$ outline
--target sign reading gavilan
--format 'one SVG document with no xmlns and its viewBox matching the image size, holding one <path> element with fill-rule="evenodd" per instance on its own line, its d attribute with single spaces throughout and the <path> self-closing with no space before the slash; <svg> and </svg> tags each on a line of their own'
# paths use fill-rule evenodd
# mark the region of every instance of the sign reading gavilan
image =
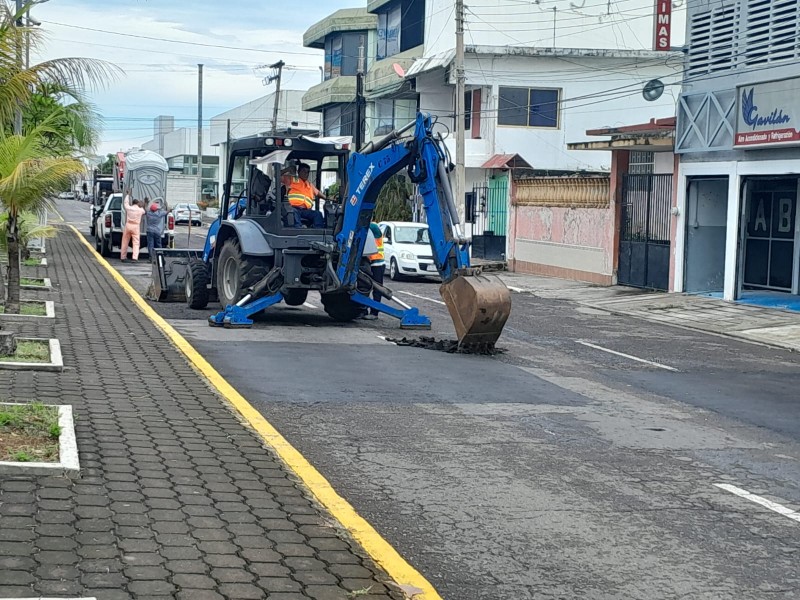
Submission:
<svg viewBox="0 0 800 600">
<path fill-rule="evenodd" d="M 792 79 L 738 87 L 737 116 L 737 127 L 734 145 L 741 147 L 800 144 L 800 132 L 798 128 L 800 121 L 800 79 Z"/>
</svg>

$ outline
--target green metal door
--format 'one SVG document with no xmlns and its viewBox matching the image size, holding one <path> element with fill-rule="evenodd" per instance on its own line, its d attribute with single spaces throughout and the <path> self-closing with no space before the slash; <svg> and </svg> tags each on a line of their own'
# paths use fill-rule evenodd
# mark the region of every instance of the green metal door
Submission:
<svg viewBox="0 0 800 600">
<path fill-rule="evenodd" d="M 507 216 L 508 182 L 508 174 L 503 174 L 490 177 L 488 181 L 488 188 L 485 231 L 490 231 L 498 236 L 506 236 Z"/>
<path fill-rule="evenodd" d="M 505 260 L 506 244 L 507 209 L 509 179 L 507 174 L 489 177 L 487 188 L 475 188 L 472 193 L 475 198 L 485 196 L 485 211 L 483 218 L 479 220 L 480 234 L 473 234 L 472 257 L 493 260 Z"/>
</svg>

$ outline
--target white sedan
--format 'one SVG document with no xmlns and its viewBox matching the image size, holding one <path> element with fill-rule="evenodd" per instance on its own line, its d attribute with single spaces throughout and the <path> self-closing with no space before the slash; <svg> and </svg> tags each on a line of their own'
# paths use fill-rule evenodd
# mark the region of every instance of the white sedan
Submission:
<svg viewBox="0 0 800 600">
<path fill-rule="evenodd" d="M 428 228 L 428 224 L 407 222 L 382 222 L 378 224 L 383 233 L 385 257 L 389 276 L 393 281 L 407 277 L 439 276 L 434 263 Z"/>
<path fill-rule="evenodd" d="M 68 192 L 61 192 L 58 197 L 60 199 L 70 199 L 74 200 L 75 198 L 75 193 L 71 191 L 66 191 Z"/>
<path fill-rule="evenodd" d="M 175 219 L 175 223 L 188 223 L 191 221 L 192 225 L 202 226 L 202 212 L 197 204 L 180 203 L 175 205 L 172 211 Z"/>
</svg>

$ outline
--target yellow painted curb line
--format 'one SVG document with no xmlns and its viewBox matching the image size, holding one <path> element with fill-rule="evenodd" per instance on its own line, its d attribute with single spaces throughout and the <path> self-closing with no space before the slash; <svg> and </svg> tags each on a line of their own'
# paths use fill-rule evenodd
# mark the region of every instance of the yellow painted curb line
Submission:
<svg viewBox="0 0 800 600">
<path fill-rule="evenodd" d="M 414 596 L 415 600 L 443 600 L 430 583 L 399 554 L 345 499 L 340 496 L 316 468 L 297 450 L 229 383 L 193 347 L 190 343 L 158 314 L 149 305 L 109 262 L 100 256 L 78 230 L 74 226 L 69 225 L 81 241 L 141 310 L 172 342 L 186 357 L 193 366 L 202 374 L 224 399 L 228 401 L 258 433 L 265 442 L 298 477 L 316 498 L 353 537 L 373 560 L 399 585 L 417 588 L 422 591 Z"/>
</svg>

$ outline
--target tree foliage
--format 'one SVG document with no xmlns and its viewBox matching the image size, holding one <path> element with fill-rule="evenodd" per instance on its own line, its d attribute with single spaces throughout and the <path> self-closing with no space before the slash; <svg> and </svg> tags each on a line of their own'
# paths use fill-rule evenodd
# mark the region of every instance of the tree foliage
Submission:
<svg viewBox="0 0 800 600">
<path fill-rule="evenodd" d="M 99 170 L 100 174 L 113 175 L 116 163 L 116 155 L 109 153 L 100 165 Z"/>
<path fill-rule="evenodd" d="M 414 192 L 414 188 L 408 179 L 404 174 L 398 174 L 389 179 L 380 192 L 377 199 L 374 217 L 374 221 L 410 221 L 412 217 L 411 205 L 409 200 Z"/>
<path fill-rule="evenodd" d="M 89 152 L 98 142 L 100 126 L 100 118 L 91 104 L 81 98 L 81 94 L 62 85 L 51 83 L 45 83 L 40 85 L 35 93 L 30 98 L 23 111 L 23 129 L 27 131 L 47 123 L 50 130 L 44 134 L 46 148 L 54 155 L 69 155 L 76 151 Z"/>
<path fill-rule="evenodd" d="M 16 20 L 30 5 L 23 6 L 19 15 L 10 0 L 0 0 L 0 207 L 4 213 L 3 242 L 8 255 L 8 281 L 5 313 L 19 313 L 20 256 L 30 217 L 49 206 L 49 199 L 67 186 L 72 178 L 83 172 L 83 166 L 74 156 L 91 148 L 97 140 L 99 120 L 92 106 L 86 101 L 85 92 L 90 87 L 102 87 L 116 78 L 122 71 L 105 61 L 83 58 L 57 58 L 26 67 L 20 61 L 22 48 L 28 43 L 34 54 L 42 45 L 42 33 L 34 28 L 17 26 Z M 23 130 L 21 134 L 12 134 L 14 117 L 18 110 L 23 115 Z M 28 234 L 36 230 L 28 228 Z"/>
<path fill-rule="evenodd" d="M 23 135 L 0 134 L 0 198 L 6 213 L 5 242 L 8 258 L 8 282 L 5 309 L 6 314 L 18 314 L 20 306 L 20 288 L 21 222 L 26 214 L 36 214 L 50 207 L 50 199 L 66 186 L 72 178 L 83 171 L 83 164 L 75 158 L 52 156 L 46 145 L 45 128 L 41 127 Z"/>
</svg>

